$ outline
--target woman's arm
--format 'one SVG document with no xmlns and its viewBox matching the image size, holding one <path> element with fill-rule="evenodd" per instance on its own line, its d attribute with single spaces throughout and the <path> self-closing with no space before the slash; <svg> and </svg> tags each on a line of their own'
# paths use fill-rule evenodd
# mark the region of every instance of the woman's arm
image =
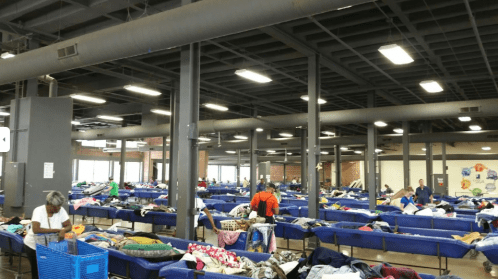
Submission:
<svg viewBox="0 0 498 279">
<path fill-rule="evenodd" d="M 207 208 L 203 208 L 205 209 L 203 210 L 207 216 L 213 228 L 213 230 L 217 235 L 218 233 L 218 229 L 217 229 L 212 216 L 210 212 Z"/>
<path fill-rule="evenodd" d="M 33 233 L 37 234 L 44 233 L 59 233 L 60 231 L 60 229 L 47 229 L 39 227 L 42 225 L 38 222 L 34 221 L 32 223 L 32 227 Z"/>
</svg>

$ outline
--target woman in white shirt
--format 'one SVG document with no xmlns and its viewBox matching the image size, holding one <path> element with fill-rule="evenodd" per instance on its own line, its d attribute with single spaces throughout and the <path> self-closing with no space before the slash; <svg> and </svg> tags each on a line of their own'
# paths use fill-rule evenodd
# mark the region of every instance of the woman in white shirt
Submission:
<svg viewBox="0 0 498 279">
<path fill-rule="evenodd" d="M 35 235 L 42 233 L 57 233 L 59 237 L 59 240 L 63 240 L 66 233 L 71 231 L 72 227 L 69 217 L 64 208 L 61 208 L 65 201 L 65 197 L 58 191 L 52 191 L 47 195 L 46 204 L 38 207 L 34 209 L 31 220 L 32 220 L 32 226 L 24 240 L 26 254 L 31 266 L 32 279 L 38 279 L 38 275 L 36 255 L 36 246 Z"/>
</svg>

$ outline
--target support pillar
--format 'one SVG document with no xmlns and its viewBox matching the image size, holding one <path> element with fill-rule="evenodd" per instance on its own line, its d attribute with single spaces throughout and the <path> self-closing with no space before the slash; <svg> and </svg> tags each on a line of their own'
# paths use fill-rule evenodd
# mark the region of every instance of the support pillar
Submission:
<svg viewBox="0 0 498 279">
<path fill-rule="evenodd" d="M 171 114 L 170 123 L 170 145 L 169 168 L 168 197 L 172 197 L 168 199 L 168 205 L 172 207 L 177 207 L 178 180 L 178 146 L 179 140 L 178 136 L 179 124 L 179 104 L 180 100 L 179 95 L 178 81 L 172 81 L 172 89 L 170 93 L 170 110 Z"/>
<path fill-rule="evenodd" d="M 178 175 L 178 219 L 183 222 L 177 222 L 177 237 L 184 239 L 194 240 L 194 218 L 196 214 L 195 203 L 196 185 L 198 178 L 198 146 L 197 142 L 198 136 L 199 107 L 200 85 L 200 43 L 193 43 L 181 47 L 180 88 L 179 125 L 178 136 L 180 140 L 178 142 L 178 157 L 183 159 L 178 161 L 178 170 L 182 172 L 182 175 Z M 191 0 L 183 0 L 182 5 L 194 2 Z"/>
<path fill-rule="evenodd" d="M 301 128 L 301 192 L 304 194 L 308 194 L 307 166 L 307 129 L 303 128 L 302 130 Z"/>
<path fill-rule="evenodd" d="M 444 193 L 448 193 L 449 195 L 448 187 L 447 168 L 447 163 L 446 142 L 442 142 L 442 158 L 443 176 L 443 188 L 445 189 Z"/>
<path fill-rule="evenodd" d="M 257 166 L 258 162 L 257 151 L 257 134 L 256 130 L 250 130 L 249 134 L 250 138 L 250 191 L 250 195 L 251 199 L 253 198 L 257 191 L 258 180 L 257 173 Z M 255 108 L 253 111 L 253 117 L 257 117 L 257 111 Z"/>
<path fill-rule="evenodd" d="M 403 169 L 404 185 L 404 189 L 407 189 L 410 185 L 410 162 L 409 158 L 410 154 L 410 141 L 409 137 L 410 127 L 410 123 L 407 121 L 403 121 L 402 125 L 403 133 L 402 139 L 403 151 Z"/>
<path fill-rule="evenodd" d="M 426 152 L 426 186 L 430 188 L 432 190 L 434 190 L 433 183 L 433 152 L 432 143 L 427 143 L 425 144 Z M 428 122 L 426 128 L 426 133 L 432 133 L 432 126 L 430 122 Z"/>
<path fill-rule="evenodd" d="M 125 165 L 126 157 L 126 140 L 121 140 L 121 145 L 120 164 L 120 178 L 119 187 L 120 189 L 124 189 L 125 172 L 126 164 Z"/>
<path fill-rule="evenodd" d="M 320 110 L 318 102 L 320 95 L 320 59 L 318 55 L 314 55 L 308 58 L 308 94 L 309 98 L 308 107 L 308 175 L 309 180 L 308 187 L 309 196 L 308 203 L 308 217 L 318 219 L 319 217 L 319 190 L 320 192 L 319 175 L 317 165 L 320 161 L 320 141 L 319 137 L 320 131 L 320 121 L 319 114 Z"/>
<path fill-rule="evenodd" d="M 341 150 L 339 145 L 336 145 L 334 148 L 334 157 L 335 177 L 335 184 L 338 189 L 341 189 L 342 179 L 342 167 L 341 154 Z"/>
<path fill-rule="evenodd" d="M 167 137 L 163 137 L 163 142 L 162 159 L 162 183 L 166 184 L 166 171 L 167 157 Z"/>
<path fill-rule="evenodd" d="M 241 152 L 239 148 L 237 151 L 237 172 L 236 187 L 240 187 L 240 176 L 241 160 Z"/>
<path fill-rule="evenodd" d="M 283 182 L 282 182 L 285 186 L 286 182 L 286 165 L 284 162 L 283 167 Z"/>
<path fill-rule="evenodd" d="M 365 149 L 363 154 L 364 156 L 364 190 L 368 190 L 368 165 L 367 148 L 368 150 L 367 145 L 365 145 Z"/>
<path fill-rule="evenodd" d="M 369 198 L 369 209 L 374 210 L 376 206 L 376 161 L 375 163 L 376 153 L 375 151 L 376 147 L 376 128 L 373 122 L 368 124 L 367 141 L 367 149 L 365 153 L 368 161 L 367 163 L 368 167 L 368 181 L 367 186 L 368 184 Z M 375 95 L 374 91 L 368 94 L 368 107 L 374 107 Z"/>
</svg>

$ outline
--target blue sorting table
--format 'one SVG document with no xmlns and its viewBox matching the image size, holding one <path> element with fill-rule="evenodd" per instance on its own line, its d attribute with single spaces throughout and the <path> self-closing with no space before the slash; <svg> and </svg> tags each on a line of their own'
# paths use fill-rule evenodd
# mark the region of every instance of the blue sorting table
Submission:
<svg viewBox="0 0 498 279">
<path fill-rule="evenodd" d="M 386 222 L 393 226 L 397 225 L 405 227 L 414 227 L 431 229 L 446 230 L 451 230 L 471 232 L 480 232 L 482 233 L 489 232 L 482 227 L 479 227 L 475 220 L 474 216 L 466 215 L 461 215 L 465 217 L 452 218 L 446 217 L 421 216 L 415 215 L 407 215 L 400 212 L 388 212 L 386 213 L 381 213 L 380 216 L 381 220 Z"/>
<path fill-rule="evenodd" d="M 362 188 L 354 188 L 346 187 L 342 187 L 342 190 L 346 191 L 357 192 L 361 192 L 362 190 Z"/>
<path fill-rule="evenodd" d="M 492 271 L 492 265 L 494 265 L 498 264 L 498 244 L 491 244 L 483 246 L 478 244 L 476 247 L 476 251 L 481 252 L 482 252 L 487 259 L 488 261 L 483 263 L 485 271 L 488 273 Z M 493 237 L 498 237 L 498 236 L 495 232 Z"/>
<path fill-rule="evenodd" d="M 17 270 L 13 270 L 2 267 L 0 267 L 0 270 L 12 273 L 14 273 L 17 279 L 19 275 L 21 278 L 23 274 L 30 273 L 30 271 L 26 272 L 21 272 L 21 267 L 22 255 L 25 251 L 24 250 L 24 241 L 23 237 L 17 234 L 6 231 L 0 231 L 0 248 L 5 254 L 9 256 L 9 262 L 12 267 L 14 256 L 18 261 Z"/>
<path fill-rule="evenodd" d="M 225 202 L 234 202 L 236 198 L 236 196 L 219 195 L 213 195 L 212 194 L 211 199 L 220 200 L 224 201 Z"/>
<path fill-rule="evenodd" d="M 353 222 L 366 223 L 370 223 L 378 219 L 380 217 L 378 216 L 373 216 L 365 213 L 340 210 L 326 209 L 322 209 L 320 210 L 324 212 L 324 220 L 329 221 L 341 222 L 342 221 Z"/>
<path fill-rule="evenodd" d="M 208 187 L 208 189 L 207 191 L 212 194 L 234 194 L 239 193 L 239 190 L 238 190 L 234 188 L 230 188 L 214 187 Z"/>
<path fill-rule="evenodd" d="M 3 205 L 4 204 L 5 196 L 4 195 L 0 195 L 0 205 Z"/>
<path fill-rule="evenodd" d="M 222 212 L 230 212 L 232 209 L 241 204 L 248 204 L 244 202 L 238 203 L 227 202 L 225 203 L 220 203 L 214 204 L 214 208 L 219 211 Z"/>
</svg>

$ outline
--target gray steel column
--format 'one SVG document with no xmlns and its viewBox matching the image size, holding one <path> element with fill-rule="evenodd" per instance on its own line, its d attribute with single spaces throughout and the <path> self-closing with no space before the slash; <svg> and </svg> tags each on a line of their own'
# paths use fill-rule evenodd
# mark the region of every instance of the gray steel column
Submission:
<svg viewBox="0 0 498 279">
<path fill-rule="evenodd" d="M 379 194 L 382 190 L 382 185 L 381 180 L 382 176 L 381 172 L 382 170 L 381 165 L 381 161 L 379 159 L 379 154 L 377 153 L 376 152 L 375 159 L 377 163 L 378 173 L 378 180 L 377 187 Z"/>
<path fill-rule="evenodd" d="M 405 189 L 409 187 L 410 185 L 410 162 L 409 158 L 410 154 L 410 140 L 409 136 L 410 128 L 410 123 L 407 121 L 403 121 L 402 125 L 403 133 L 402 137 L 403 153 L 403 167 L 404 187 Z"/>
<path fill-rule="evenodd" d="M 124 188 L 125 170 L 126 152 L 126 140 L 121 140 L 121 145 L 120 164 L 120 181 L 119 186 L 120 188 Z"/>
<path fill-rule="evenodd" d="M 286 165 L 284 162 L 283 167 L 283 182 L 282 182 L 285 186 L 286 180 Z"/>
<path fill-rule="evenodd" d="M 375 149 L 377 148 L 376 143 L 376 128 L 373 122 L 368 124 L 367 141 L 367 149 L 365 153 L 368 161 L 368 181 L 367 186 L 368 184 L 369 198 L 369 209 L 374 210 L 376 206 L 376 167 L 375 158 L 376 154 Z M 368 107 L 375 107 L 375 92 L 369 92 L 368 97 Z"/>
<path fill-rule="evenodd" d="M 166 159 L 167 151 L 167 137 L 163 137 L 163 144 L 162 157 L 163 161 L 162 164 L 162 183 L 166 183 L 166 169 L 167 157 Z"/>
<path fill-rule="evenodd" d="M 428 187 L 432 190 L 434 190 L 433 185 L 433 154 L 432 143 L 427 143 L 425 144 L 426 152 L 426 186 Z M 433 132 L 432 131 L 432 126 L 430 122 L 427 122 L 426 131 L 424 132 L 429 133 Z"/>
<path fill-rule="evenodd" d="M 75 159 L 75 171 L 74 178 L 75 176 L 75 181 L 78 181 L 79 179 L 79 159 Z M 2 168 L 4 164 L 5 166 L 5 158 L 4 156 L 4 161 L 2 163 Z M 4 169 L 2 173 L 3 175 L 4 171 Z M 110 161 L 111 163 L 114 161 Z"/>
<path fill-rule="evenodd" d="M 341 188 L 342 180 L 342 171 L 341 152 L 340 145 L 336 145 L 334 148 L 334 154 L 335 174 L 335 183 L 339 190 Z"/>
<path fill-rule="evenodd" d="M 255 129 L 249 131 L 250 139 L 250 151 L 249 149 L 250 155 L 250 196 L 252 200 L 257 191 L 258 180 L 257 173 L 258 158 L 257 153 L 257 133 Z M 257 117 L 257 110 L 253 108 L 253 117 Z"/>
<path fill-rule="evenodd" d="M 236 187 L 240 187 L 240 176 L 241 160 L 241 153 L 239 148 L 237 151 L 237 172 Z"/>
<path fill-rule="evenodd" d="M 178 145 L 179 139 L 178 135 L 179 125 L 179 104 L 180 100 L 179 95 L 178 81 L 172 81 L 172 89 L 170 93 L 170 111 L 171 113 L 169 129 L 170 127 L 170 148 L 169 171 L 168 195 L 173 198 L 168 199 L 168 206 L 176 207 L 177 203 L 178 183 Z"/>
<path fill-rule="evenodd" d="M 182 175 L 178 175 L 178 219 L 182 221 L 177 223 L 177 237 L 185 239 L 193 240 L 194 236 L 194 216 L 196 215 L 195 202 L 195 192 L 199 173 L 198 168 L 199 161 L 197 140 L 198 138 L 199 104 L 200 88 L 200 43 L 195 43 L 181 47 L 180 89 L 179 124 L 178 136 L 179 136 L 178 146 L 179 148 L 178 157 L 183 159 L 178 161 L 178 170 L 182 172 Z M 182 4 L 187 4 L 193 1 L 183 0 Z"/>
<path fill-rule="evenodd" d="M 320 189 L 319 178 L 319 173 L 317 169 L 317 165 L 320 161 L 320 141 L 319 137 L 320 131 L 320 121 L 319 114 L 320 110 L 318 102 L 320 95 L 320 58 L 318 55 L 314 55 L 308 58 L 308 94 L 309 98 L 308 107 L 308 168 L 309 186 L 308 190 L 309 194 L 308 205 L 308 217 L 317 219 L 319 216 L 318 209 L 319 211 L 319 193 Z"/>
<path fill-rule="evenodd" d="M 447 163 L 446 142 L 442 142 L 442 158 L 443 176 L 443 185 L 444 189 L 448 189 L 447 168 Z M 447 190 L 446 192 L 448 192 Z"/>
<path fill-rule="evenodd" d="M 367 145 L 365 145 L 364 156 L 364 190 L 368 190 L 368 165 L 367 148 L 368 150 Z M 368 141 L 368 136 L 367 139 Z M 367 143 L 368 145 L 368 142 Z"/>
<path fill-rule="evenodd" d="M 308 193 L 308 189 L 307 168 L 307 129 L 303 128 L 302 130 L 301 128 L 301 191 L 304 195 Z"/>
</svg>

